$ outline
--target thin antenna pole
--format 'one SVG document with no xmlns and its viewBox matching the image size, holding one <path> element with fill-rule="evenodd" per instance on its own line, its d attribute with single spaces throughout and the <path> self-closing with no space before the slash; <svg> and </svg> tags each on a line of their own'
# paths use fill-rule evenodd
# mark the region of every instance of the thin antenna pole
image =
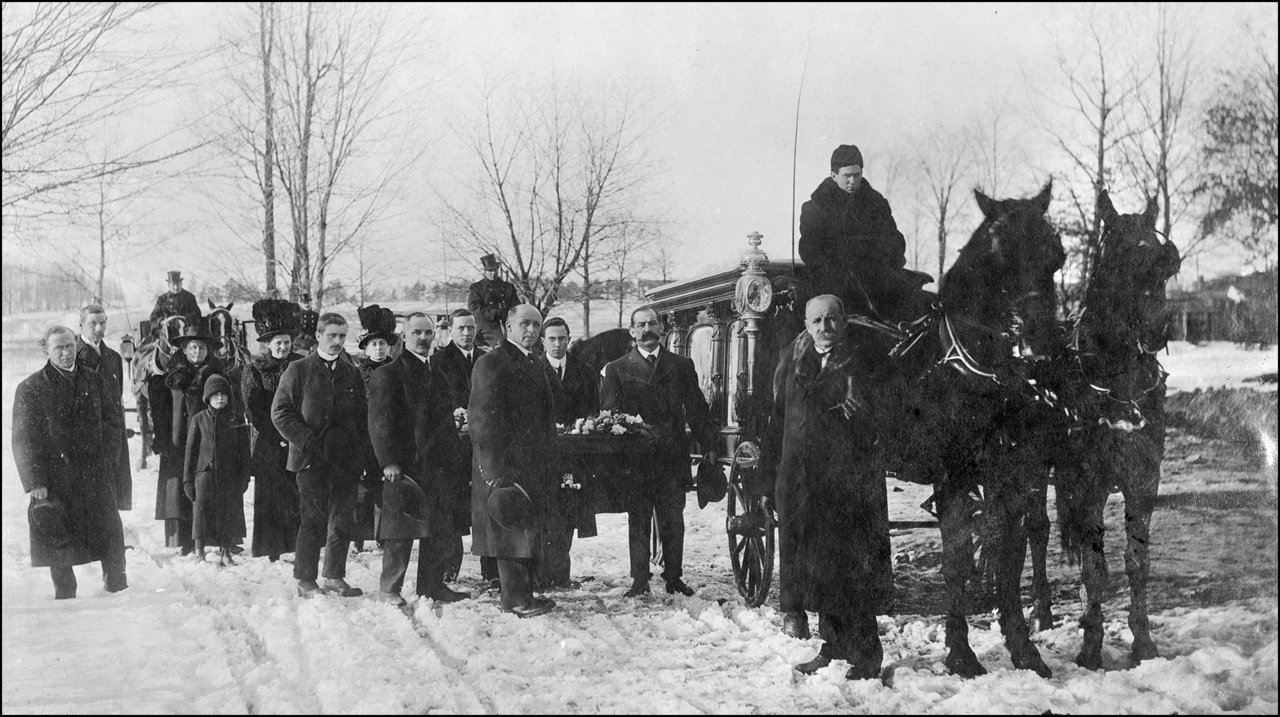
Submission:
<svg viewBox="0 0 1280 717">
<path fill-rule="evenodd" d="M 793 141 L 793 162 L 792 187 L 791 220 L 791 262 L 793 276 L 795 271 L 796 258 L 795 215 L 796 193 L 797 160 L 798 150 L 798 127 L 801 101 L 805 78 L 807 74 L 807 65 L 811 43 L 811 31 L 807 38 L 805 59 L 802 68 L 802 75 L 796 105 Z"/>
</svg>

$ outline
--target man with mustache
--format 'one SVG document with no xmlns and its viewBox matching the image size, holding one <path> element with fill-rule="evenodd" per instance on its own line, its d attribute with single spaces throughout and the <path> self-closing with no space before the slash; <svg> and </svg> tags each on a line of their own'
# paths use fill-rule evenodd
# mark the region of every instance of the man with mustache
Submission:
<svg viewBox="0 0 1280 717">
<path fill-rule="evenodd" d="M 554 484 L 555 452 L 554 402 L 547 376 L 531 352 L 539 340 L 542 326 L 541 312 L 529 304 L 516 305 L 507 316 L 505 341 L 476 361 L 468 413 L 473 448 L 472 473 L 472 553 L 496 558 L 500 580 L 502 609 L 524 618 L 544 614 L 555 607 L 554 601 L 533 596 L 530 575 L 535 557 L 545 544 L 545 523 L 550 492 L 559 488 Z"/>
<path fill-rule="evenodd" d="M 367 440 L 367 407 L 364 380 L 345 351 L 348 323 L 341 314 L 329 312 L 318 317 L 315 352 L 290 364 L 283 373 L 272 404 L 272 423 L 290 444 L 286 469 L 296 472 L 301 521 L 296 543 L 294 572 L 299 597 L 311 598 L 324 593 L 335 593 L 342 597 L 355 597 L 364 593 L 345 581 L 347 555 L 354 530 L 354 507 L 365 454 L 358 448 Z M 322 543 L 325 551 L 322 588 L 317 582 Z"/>
<path fill-rule="evenodd" d="M 657 441 L 657 452 L 639 502 L 628 511 L 630 572 L 634 582 L 625 595 L 635 597 L 649 592 L 651 516 L 656 515 L 664 562 L 663 576 L 667 592 L 693 596 L 694 590 L 682 581 L 685 491 L 690 478 L 690 435 L 685 429 L 686 424 L 692 428 L 706 460 L 718 460 L 718 432 L 700 388 L 692 360 L 667 351 L 661 345 L 661 323 L 654 309 L 642 308 L 632 312 L 630 333 L 638 345 L 629 354 L 606 365 L 601 390 L 601 409 L 639 415 L 654 429 Z"/>
<path fill-rule="evenodd" d="M 805 309 L 805 331 L 782 354 L 774 375 L 774 407 L 765 435 L 760 467 L 761 488 L 775 495 L 778 515 L 780 608 L 784 615 L 784 632 L 796 638 L 809 638 L 807 611 L 817 612 L 823 645 L 817 657 L 794 668 L 807 676 L 840 658 L 848 661 L 847 679 L 878 678 L 883 654 L 875 620 L 892 593 L 892 576 L 885 481 L 875 458 L 876 424 L 865 389 L 876 381 L 873 368 L 865 365 L 846 336 L 846 315 L 842 302 L 832 294 L 811 298 Z"/>
<path fill-rule="evenodd" d="M 418 491 L 385 491 L 376 533 L 383 541 L 383 565 L 378 598 L 394 604 L 404 604 L 400 592 L 408 567 L 414 538 L 418 538 L 419 552 L 415 592 L 438 602 L 454 602 L 471 597 L 468 593 L 451 590 L 445 583 L 452 541 L 457 538 L 449 472 L 456 451 L 452 401 L 444 374 L 429 359 L 435 332 L 434 321 L 422 312 L 411 313 L 406 320 L 405 349 L 397 360 L 374 373 L 369 383 L 369 436 L 381 468 L 383 482 L 412 481 L 426 500 L 418 511 L 425 517 L 425 527 L 401 520 L 403 515 L 413 512 L 402 501 Z"/>
</svg>

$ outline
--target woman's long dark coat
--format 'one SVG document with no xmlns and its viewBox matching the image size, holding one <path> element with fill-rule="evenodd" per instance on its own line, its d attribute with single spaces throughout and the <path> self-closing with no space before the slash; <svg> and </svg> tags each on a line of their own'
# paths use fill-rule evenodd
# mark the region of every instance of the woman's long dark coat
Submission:
<svg viewBox="0 0 1280 717">
<path fill-rule="evenodd" d="M 288 444 L 271 421 L 271 405 L 281 376 L 288 365 L 304 357 L 300 354 L 291 353 L 279 360 L 268 354 L 258 356 L 247 366 L 241 377 L 241 392 L 249 417 L 257 433 L 252 449 L 249 471 L 254 480 L 253 532 L 251 547 L 253 556 L 278 555 L 294 551 L 300 521 L 298 491 L 294 474 L 287 470 Z"/>
<path fill-rule="evenodd" d="M 14 461 L 25 492 L 41 487 L 47 488 L 49 497 L 59 499 L 67 508 L 69 533 L 74 537 L 69 546 L 59 549 L 43 542 L 32 529 L 30 533 L 31 563 L 34 567 L 77 565 L 104 559 L 111 550 L 123 552 L 121 520 L 117 511 L 111 468 L 116 464 L 123 428 L 118 401 L 109 395 L 100 374 L 84 366 L 77 367 L 70 381 L 49 363 L 17 386 L 14 399 L 12 431 Z"/>
<path fill-rule="evenodd" d="M 192 417 L 187 440 L 184 467 L 184 483 L 196 489 L 199 500 L 193 511 L 192 535 L 194 540 L 226 548 L 238 545 L 246 534 L 242 497 L 248 481 L 248 427 L 240 423 L 238 414 L 229 404 L 220 410 L 208 408 Z M 205 483 L 203 490 L 197 484 Z"/>
<path fill-rule="evenodd" d="M 774 408 L 766 435 L 762 464 L 765 474 L 776 475 L 775 492 L 779 521 L 779 573 L 781 610 L 790 611 L 804 610 L 840 614 L 870 608 L 882 613 L 893 590 L 885 482 L 875 456 L 876 424 L 867 399 L 868 372 L 856 362 L 848 345 L 836 346 L 825 368 L 806 333 L 784 352 L 774 377 Z M 849 391 L 869 405 L 846 420 L 838 407 Z"/>
<path fill-rule="evenodd" d="M 169 390 L 171 408 L 167 448 L 168 460 L 162 459 L 156 498 L 156 519 L 178 519 L 185 523 L 191 517 L 191 504 L 182 490 L 182 476 L 189 417 L 204 410 L 203 390 L 206 379 L 215 373 L 222 374 L 222 363 L 211 355 L 199 366 L 192 366 L 183 353 L 178 350 L 171 358 L 163 383 Z M 174 545 L 173 540 L 189 544 L 190 535 L 167 536 L 167 544 Z M 154 424 L 157 433 L 165 430 L 165 424 Z"/>
<path fill-rule="evenodd" d="M 370 441 L 363 448 L 365 456 L 365 474 L 358 491 L 355 509 L 355 530 L 352 540 L 374 540 L 376 536 L 376 507 L 381 505 L 382 483 L 382 470 Z M 395 360 L 389 357 L 380 362 L 374 362 L 367 356 L 358 356 L 353 360 L 365 383 L 367 397 L 370 383 L 375 371 L 391 364 Z"/>
</svg>

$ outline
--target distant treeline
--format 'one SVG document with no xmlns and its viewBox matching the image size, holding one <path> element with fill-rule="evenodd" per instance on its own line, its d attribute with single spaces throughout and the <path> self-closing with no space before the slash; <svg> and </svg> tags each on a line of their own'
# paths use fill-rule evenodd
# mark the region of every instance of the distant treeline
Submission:
<svg viewBox="0 0 1280 717">
<path fill-rule="evenodd" d="M 76 310 L 93 300 L 92 289 L 85 287 L 89 280 L 77 278 L 74 274 L 75 269 L 64 269 L 48 264 L 19 264 L 4 262 L 2 276 L 3 316 L 42 311 L 65 311 Z M 100 297 L 104 303 L 118 305 L 124 301 L 123 291 L 117 282 L 105 281 L 104 286 L 105 297 Z"/>
</svg>

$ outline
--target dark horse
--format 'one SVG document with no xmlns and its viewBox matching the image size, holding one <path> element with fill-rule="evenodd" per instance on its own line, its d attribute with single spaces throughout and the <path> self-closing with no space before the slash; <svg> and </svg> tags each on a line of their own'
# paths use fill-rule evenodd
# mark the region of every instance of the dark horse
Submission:
<svg viewBox="0 0 1280 717">
<path fill-rule="evenodd" d="M 988 585 L 995 598 L 1001 629 L 1014 666 L 1051 676 L 1032 641 L 1020 602 L 1020 583 L 1027 542 L 1026 519 L 1047 478 L 1047 445 L 1060 410 L 1035 377 L 1062 344 L 1053 278 L 1065 256 L 1059 236 L 1046 218 L 1051 188 L 1048 184 L 1035 198 L 995 200 L 974 192 L 984 219 L 944 277 L 939 294 L 940 307 L 927 321 L 915 321 L 910 334 L 885 355 L 884 342 L 868 331 L 855 329 L 879 367 L 877 408 L 882 424 L 882 449 L 887 468 L 909 481 L 934 484 L 934 498 L 943 540 L 943 573 L 947 585 L 946 666 L 950 672 L 968 677 L 986 673 L 967 641 L 968 586 L 974 567 L 974 535 L 979 536 Z"/>
<path fill-rule="evenodd" d="M 1070 348 L 1062 360 L 1063 391 L 1077 416 L 1054 460 L 1057 507 L 1063 548 L 1068 557 L 1080 561 L 1086 603 L 1080 622 L 1085 638 L 1075 662 L 1089 670 L 1101 667 L 1102 606 L 1108 571 L 1103 550 L 1103 511 L 1110 492 L 1117 486 L 1124 497 L 1127 546 L 1123 557 L 1131 593 L 1129 623 L 1133 636 L 1132 663 L 1158 656 L 1149 628 L 1146 591 L 1150 562 L 1150 526 L 1159 486 L 1164 447 L 1165 374 L 1156 355 L 1168 343 L 1164 285 L 1180 266 L 1179 250 L 1154 229 L 1158 206 L 1153 198 L 1143 214 L 1118 215 L 1105 189 L 1098 200 L 1103 229 L 1081 312 L 1071 332 Z"/>
<path fill-rule="evenodd" d="M 569 348 L 570 353 L 598 371 L 602 370 L 607 363 L 627 355 L 634 346 L 634 342 L 627 328 L 615 328 L 600 333 L 587 338 L 574 340 Z"/>
<path fill-rule="evenodd" d="M 252 355 L 246 347 L 247 333 L 243 324 L 231 314 L 230 310 L 235 302 L 228 303 L 225 307 L 220 307 L 209 301 L 210 312 L 206 320 L 210 333 L 215 341 L 209 348 L 210 354 L 219 358 L 227 369 L 238 377 L 247 363 L 252 360 Z"/>
</svg>

